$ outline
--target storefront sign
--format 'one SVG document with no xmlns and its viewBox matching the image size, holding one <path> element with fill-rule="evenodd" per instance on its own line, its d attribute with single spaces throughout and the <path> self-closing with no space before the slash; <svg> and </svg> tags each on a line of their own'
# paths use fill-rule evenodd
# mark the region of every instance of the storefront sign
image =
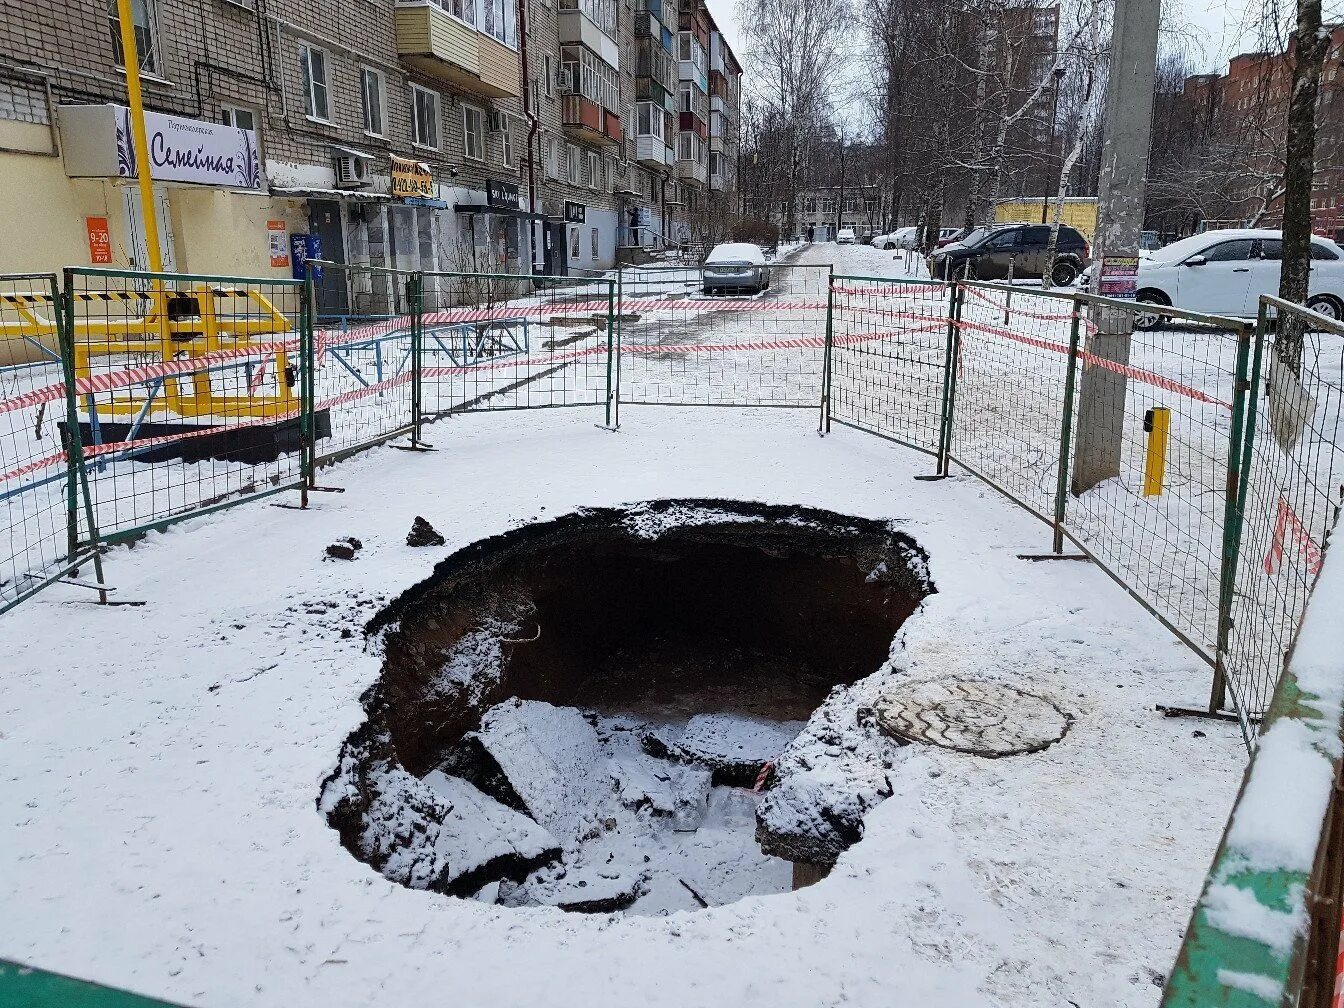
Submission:
<svg viewBox="0 0 1344 1008">
<path fill-rule="evenodd" d="M 493 180 L 487 180 L 486 186 L 487 204 L 492 207 L 512 209 L 519 209 L 521 205 L 519 187 L 515 184 Z"/>
<path fill-rule="evenodd" d="M 581 224 L 586 222 L 586 206 L 582 204 L 570 202 L 566 202 L 564 206 L 564 218 L 566 222 Z"/>
<path fill-rule="evenodd" d="M 230 126 L 147 111 L 145 116 L 151 177 L 156 180 L 176 181 L 256 189 L 261 185 L 259 152 L 255 132 Z M 136 153 L 128 109 L 116 105 L 116 145 L 119 177 L 130 178 L 138 176 Z"/>
<path fill-rule="evenodd" d="M 391 157 L 391 177 L 392 195 L 397 197 L 426 198 L 435 198 L 435 184 L 433 174 L 428 165 L 409 159 L 395 157 Z"/>
<path fill-rule="evenodd" d="M 96 265 L 113 263 L 112 257 L 108 219 L 104 217 L 86 217 L 86 225 L 91 263 Z"/>
<path fill-rule="evenodd" d="M 270 264 L 274 268 L 281 268 L 290 266 L 289 243 L 287 233 L 287 226 L 285 220 L 268 220 L 267 224 Z"/>
<path fill-rule="evenodd" d="M 1106 297 L 1128 300 L 1134 300 L 1136 295 L 1138 265 L 1139 261 L 1138 256 L 1104 256 L 1099 277 L 1099 294 Z"/>
</svg>

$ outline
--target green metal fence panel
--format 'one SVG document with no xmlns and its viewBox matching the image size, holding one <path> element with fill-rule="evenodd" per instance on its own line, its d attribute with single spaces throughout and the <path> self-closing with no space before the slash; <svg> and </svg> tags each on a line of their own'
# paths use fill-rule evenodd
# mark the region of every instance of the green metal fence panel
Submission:
<svg viewBox="0 0 1344 1008">
<path fill-rule="evenodd" d="M 54 274 L 0 275 L 0 614 L 54 582 L 75 573 L 90 552 L 83 535 L 84 523 L 81 489 L 83 472 L 78 430 L 67 423 L 73 407 L 68 339 L 58 281 Z"/>
<path fill-rule="evenodd" d="M 816 408 L 821 399 L 830 267 L 772 263 L 758 269 L 730 267 L 736 274 L 705 274 L 698 268 L 626 267 L 621 272 L 621 341 L 621 403 L 688 406 Z"/>
<path fill-rule="evenodd" d="M 83 441 L 91 513 L 104 541 L 117 541 L 243 500 L 296 488 L 302 483 L 305 399 L 299 358 L 311 332 L 302 281 L 82 269 L 71 269 L 64 276 L 79 414 L 68 425 Z M 331 435 L 327 417 L 312 417 L 312 437 L 317 443 Z"/>
<path fill-rule="evenodd" d="M 942 442 L 946 401 L 948 286 L 936 282 L 836 275 L 830 285 L 831 305 L 830 320 L 831 342 L 828 399 L 830 419 L 837 424 L 872 433 L 923 452 L 937 455 Z"/>
<path fill-rule="evenodd" d="M 413 402 L 419 358 L 414 351 L 416 311 L 422 279 L 419 273 L 361 265 L 341 264 L 310 260 L 308 268 L 322 270 L 322 282 L 314 284 L 314 343 L 313 412 L 325 422 L 328 434 L 315 445 L 315 464 L 324 465 L 414 431 Z M 351 303 L 392 310 L 393 314 L 355 314 L 347 310 Z"/>
<path fill-rule="evenodd" d="M 424 307 L 419 317 L 421 411 L 426 422 L 453 413 L 572 406 L 607 406 L 612 379 L 609 363 L 613 341 L 615 280 L 607 277 L 577 278 L 439 272 L 422 274 Z"/>
<path fill-rule="evenodd" d="M 182 1008 L 170 1003 L 9 962 L 0 960 L 0 1004 L 10 1008 Z"/>
</svg>

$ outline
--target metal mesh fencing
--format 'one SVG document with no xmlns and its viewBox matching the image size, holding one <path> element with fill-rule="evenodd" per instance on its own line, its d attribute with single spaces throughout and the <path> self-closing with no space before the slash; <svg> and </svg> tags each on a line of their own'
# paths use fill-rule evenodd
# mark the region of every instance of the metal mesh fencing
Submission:
<svg viewBox="0 0 1344 1008">
<path fill-rule="evenodd" d="M 759 274 L 734 278 L 705 276 L 698 268 L 637 267 L 622 269 L 619 278 L 619 402 L 637 404 L 817 408 L 820 402 L 830 266 L 769 265 L 767 278 Z"/>
<path fill-rule="evenodd" d="M 458 412 L 591 405 L 610 406 L 614 362 L 612 348 L 615 337 L 615 281 L 607 278 L 528 277 L 455 273 L 425 273 L 423 279 L 426 307 L 420 316 L 422 410 L 426 421 Z"/>
<path fill-rule="evenodd" d="M 359 265 L 310 262 L 308 267 L 322 270 L 321 282 L 313 283 L 315 364 L 313 383 L 314 405 L 315 463 L 323 465 L 414 430 L 413 399 L 417 358 L 415 332 L 419 309 L 419 273 Z M 381 310 L 356 315 L 345 310 L 351 303 Z"/>
<path fill-rule="evenodd" d="M 311 438 L 308 379 L 312 376 L 309 316 L 302 282 L 80 269 L 66 271 L 65 292 L 78 409 L 70 424 L 83 442 L 90 508 L 103 540 L 116 541 L 240 499 L 300 487 Z M 320 422 L 313 433 L 328 434 Z"/>
<path fill-rule="evenodd" d="M 1344 325 L 1276 298 L 1264 298 L 1251 365 L 1245 439 L 1237 501 L 1240 535 L 1226 644 L 1227 688 L 1236 707 L 1254 721 L 1266 711 L 1320 569 L 1344 499 Z"/>
<path fill-rule="evenodd" d="M 1071 367 L 1071 340 L 1075 335 L 1076 304 L 1071 297 L 965 282 L 954 305 L 956 338 L 953 347 L 950 458 L 1044 520 L 1055 524 L 1060 496 L 1059 480 L 1062 428 Z"/>
<path fill-rule="evenodd" d="M 55 274 L 0 275 L 0 613 L 13 607 L 49 583 L 76 570 L 84 550 L 79 541 L 79 444 L 70 442 L 67 358 L 61 351 L 64 340 L 58 282 Z"/>
<path fill-rule="evenodd" d="M 952 288 L 938 283 L 861 277 L 835 276 L 830 285 L 830 344 L 823 424 L 834 423 L 872 433 L 923 452 L 938 455 L 944 434 L 950 344 L 948 320 Z"/>
<path fill-rule="evenodd" d="M 1064 530 L 1070 539 L 1128 588 L 1160 620 L 1211 664 L 1217 663 L 1220 617 L 1226 602 L 1223 581 L 1232 460 L 1240 449 L 1240 418 L 1252 326 L 1240 321 L 1080 296 L 1093 310 L 1078 356 L 1078 391 L 1072 413 L 1073 455 Z M 1155 318 L 1152 329 L 1135 329 L 1131 336 L 1112 335 L 1114 317 Z"/>
</svg>

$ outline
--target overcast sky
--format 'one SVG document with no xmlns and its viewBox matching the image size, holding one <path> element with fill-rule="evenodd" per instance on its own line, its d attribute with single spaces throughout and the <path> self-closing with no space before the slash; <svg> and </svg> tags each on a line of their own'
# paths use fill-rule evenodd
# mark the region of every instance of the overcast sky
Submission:
<svg viewBox="0 0 1344 1008">
<path fill-rule="evenodd" d="M 1169 19 L 1187 28 L 1189 45 L 1198 71 L 1225 72 L 1228 59 L 1240 52 L 1254 50 L 1258 44 L 1256 27 L 1262 10 L 1270 0 L 1165 0 L 1168 6 Z M 712 15 L 740 60 L 745 58 L 746 40 L 738 23 L 737 0 L 706 0 Z M 1327 20 L 1344 20 L 1344 0 L 1325 0 L 1325 16 Z M 1277 0 L 1279 9 L 1287 13 L 1292 10 L 1291 0 Z M 861 3 L 872 0 L 855 0 Z"/>
</svg>

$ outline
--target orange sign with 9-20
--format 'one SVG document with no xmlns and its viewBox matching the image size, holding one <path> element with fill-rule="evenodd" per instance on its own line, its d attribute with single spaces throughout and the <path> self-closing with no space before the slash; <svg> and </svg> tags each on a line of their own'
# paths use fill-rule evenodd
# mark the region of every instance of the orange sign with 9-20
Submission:
<svg viewBox="0 0 1344 1008">
<path fill-rule="evenodd" d="M 96 264 L 112 264 L 112 255 L 108 219 L 104 217 L 86 217 L 86 223 L 91 263 Z"/>
</svg>

